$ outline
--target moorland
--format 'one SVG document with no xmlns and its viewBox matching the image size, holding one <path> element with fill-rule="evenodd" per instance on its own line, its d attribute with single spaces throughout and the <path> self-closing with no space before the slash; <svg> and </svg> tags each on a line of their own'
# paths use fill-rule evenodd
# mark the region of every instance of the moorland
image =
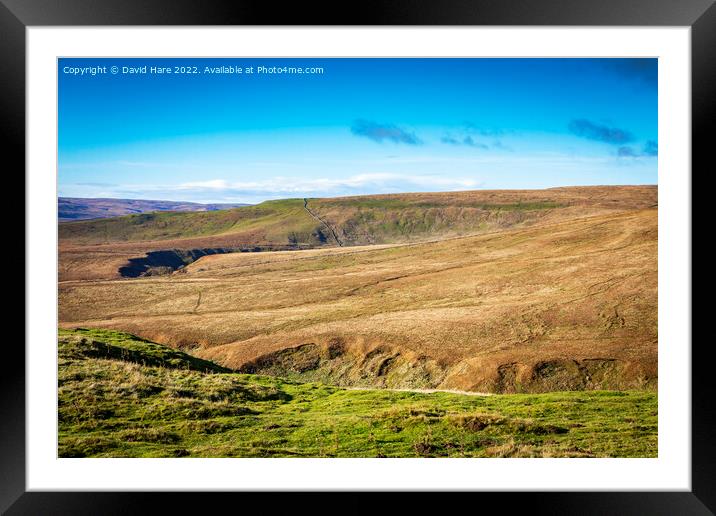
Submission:
<svg viewBox="0 0 716 516">
<path fill-rule="evenodd" d="M 241 456 L 652 456 L 656 454 L 658 188 L 654 186 L 606 186 L 544 189 L 379 195 L 318 199 L 288 199 L 217 211 L 147 213 L 59 224 L 60 448 L 62 455 L 154 455 Z M 148 359 L 146 346 L 177 354 L 179 366 Z M 109 427 L 138 434 L 110 446 Z M 62 407 L 81 407 L 63 417 Z M 128 341 L 139 348 L 127 353 Z"/>
</svg>

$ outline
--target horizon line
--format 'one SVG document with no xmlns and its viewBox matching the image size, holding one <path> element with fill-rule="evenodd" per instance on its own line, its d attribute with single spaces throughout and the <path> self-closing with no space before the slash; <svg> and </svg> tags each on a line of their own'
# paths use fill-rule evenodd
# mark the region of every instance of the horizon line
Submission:
<svg viewBox="0 0 716 516">
<path fill-rule="evenodd" d="M 334 199 L 360 197 L 370 197 L 402 195 L 447 194 L 453 193 L 476 192 L 503 192 L 508 191 L 517 192 L 542 191 L 563 188 L 593 188 L 616 187 L 658 187 L 658 183 L 643 183 L 641 184 L 601 184 L 579 185 L 565 185 L 540 188 L 501 188 L 431 191 L 410 191 L 386 193 L 375 193 L 314 197 L 304 196 L 272 198 L 266 199 L 253 203 L 238 201 L 206 201 L 202 202 L 176 199 L 149 199 L 125 197 L 97 197 L 57 196 L 58 201 L 62 199 L 75 200 L 98 200 L 121 201 L 166 202 L 182 203 L 198 205 L 234 205 L 238 204 L 251 205 L 257 205 L 264 202 L 300 199 Z"/>
</svg>

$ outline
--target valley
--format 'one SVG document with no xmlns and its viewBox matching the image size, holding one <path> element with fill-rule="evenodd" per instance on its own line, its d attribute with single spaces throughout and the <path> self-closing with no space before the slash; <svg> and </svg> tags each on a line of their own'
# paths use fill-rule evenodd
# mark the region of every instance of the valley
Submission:
<svg viewBox="0 0 716 516">
<path fill-rule="evenodd" d="M 303 199 L 212 213 L 168 214 L 165 228 L 173 227 L 170 239 L 102 243 L 99 222 L 72 223 L 73 229 L 61 231 L 59 305 L 61 327 L 93 327 L 127 331 L 215 362 L 233 370 L 343 386 L 446 389 L 500 393 L 608 389 L 654 389 L 657 384 L 657 191 L 655 187 L 597 187 L 538 191 L 472 192 L 307 200 L 325 222 L 317 221 L 305 211 Z M 290 251 L 212 253 L 165 274 L 123 279 L 117 271 L 135 253 L 165 247 L 176 249 L 197 243 L 292 246 Z M 135 224 L 142 238 L 156 238 L 160 215 Z M 107 219 L 117 241 L 132 219 Z M 328 224 L 345 244 L 339 247 L 332 237 L 310 239 Z M 62 265 L 75 262 L 75 272 Z"/>
</svg>

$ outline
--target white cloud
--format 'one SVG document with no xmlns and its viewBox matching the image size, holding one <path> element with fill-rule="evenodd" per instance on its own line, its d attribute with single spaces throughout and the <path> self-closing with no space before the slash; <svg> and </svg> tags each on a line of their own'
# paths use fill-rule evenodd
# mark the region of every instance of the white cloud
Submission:
<svg viewBox="0 0 716 516">
<path fill-rule="evenodd" d="M 230 188 L 230 184 L 226 181 L 221 179 L 216 179 L 214 180 L 203 181 L 195 182 L 189 182 L 178 185 L 179 190 L 180 189 L 207 188 L 208 189 L 223 189 Z"/>
<path fill-rule="evenodd" d="M 391 173 L 365 173 L 342 178 L 305 178 L 275 177 L 252 181 L 231 181 L 220 178 L 186 182 L 173 185 L 139 185 L 116 185 L 109 194 L 106 187 L 102 189 L 105 196 L 128 198 L 176 200 L 202 202 L 244 202 L 255 203 L 270 199 L 297 197 L 328 197 L 350 195 L 428 191 L 454 191 L 480 188 L 483 184 L 475 178 L 467 177 L 448 177 L 437 175 L 418 175 Z M 85 187 L 82 196 L 96 196 Z"/>
<path fill-rule="evenodd" d="M 344 178 L 322 178 L 300 179 L 284 177 L 275 177 L 258 181 L 239 181 L 233 182 L 222 179 L 215 179 L 182 183 L 174 187 L 161 187 L 168 190 L 200 192 L 222 194 L 222 196 L 257 196 L 264 195 L 272 198 L 284 196 L 299 196 L 303 195 L 318 196 L 353 195 L 360 193 L 406 192 L 416 190 L 455 190 L 479 188 L 481 184 L 477 179 L 465 177 L 459 178 L 451 178 L 434 175 L 409 175 L 390 173 L 372 173 L 368 174 L 360 174 Z"/>
<path fill-rule="evenodd" d="M 240 191 L 263 192 L 271 194 L 285 193 L 290 194 L 305 192 L 317 193 L 359 189 L 402 188 L 411 186 L 425 188 L 433 187 L 443 189 L 466 188 L 478 188 L 481 183 L 473 178 L 451 178 L 434 175 L 408 175 L 392 173 L 368 173 L 351 176 L 346 178 L 312 178 L 302 179 L 282 177 L 276 177 L 260 181 L 244 181 L 232 182 L 222 179 L 215 179 L 204 181 L 182 183 L 173 188 L 180 190 L 193 190 Z"/>
</svg>

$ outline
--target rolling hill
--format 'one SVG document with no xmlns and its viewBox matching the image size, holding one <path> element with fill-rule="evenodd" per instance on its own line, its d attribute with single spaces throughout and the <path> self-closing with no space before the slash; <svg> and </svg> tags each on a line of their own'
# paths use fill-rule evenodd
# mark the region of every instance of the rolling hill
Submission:
<svg viewBox="0 0 716 516">
<path fill-rule="evenodd" d="M 59 227 L 60 240 L 77 244 L 97 244 L 144 241 L 191 241 L 211 236 L 215 242 L 243 244 L 287 244 L 291 243 L 356 245 L 405 241 L 434 236 L 456 235 L 528 224 L 555 214 L 570 216 L 630 208 L 653 207 L 656 203 L 656 186 L 635 187 L 581 187 L 534 190 L 476 191 L 441 193 L 398 194 L 316 199 L 286 199 L 219 211 L 148 213 L 65 224 Z"/>
<path fill-rule="evenodd" d="M 382 195 L 319 199 L 293 199 L 274 201 L 228 210 L 189 213 L 159 212 L 96 220 L 63 223 L 59 227 L 60 280 L 120 278 L 120 268 L 130 260 L 158 250 L 180 250 L 221 249 L 227 252 L 257 248 L 275 250 L 419 242 L 536 225 L 587 216 L 654 207 L 658 204 L 656 186 L 625 186 L 621 187 L 578 187 L 541 190 L 483 191 Z"/>
<path fill-rule="evenodd" d="M 495 392 L 533 392 L 592 389 L 655 389 L 657 382 L 657 187 L 602 187 L 512 192 L 474 192 L 334 199 L 308 202 L 308 206 L 334 229 L 343 246 L 327 241 L 311 249 L 276 252 L 218 254 L 204 257 L 169 275 L 134 279 L 67 280 L 60 283 L 59 318 L 62 327 L 87 326 L 128 331 L 238 371 L 350 386 L 452 389 Z M 214 213 L 184 214 L 181 220 L 198 222 L 178 235 L 195 245 L 199 240 L 217 245 L 217 239 L 272 234 L 275 242 L 300 226 L 318 228 L 321 223 L 312 217 L 298 200 L 279 203 L 261 216 L 236 215 L 247 208 Z M 78 253 L 126 246 L 121 252 L 175 244 L 183 240 L 146 241 L 74 246 Z M 97 225 L 74 223 L 83 227 L 71 235 L 78 240 L 97 238 Z M 155 238 L 160 227 L 155 219 L 137 225 L 144 238 Z M 402 219 L 411 223 L 382 225 L 383 217 Z M 377 244 L 359 246 L 370 236 Z"/>
<path fill-rule="evenodd" d="M 232 208 L 240 206 L 246 206 L 246 204 L 205 204 L 186 202 L 128 199 L 98 198 L 81 198 L 59 197 L 58 202 L 58 220 L 61 222 L 114 217 L 131 214 L 160 211 L 188 211 L 193 212 L 200 211 L 212 211 Z"/>
</svg>

